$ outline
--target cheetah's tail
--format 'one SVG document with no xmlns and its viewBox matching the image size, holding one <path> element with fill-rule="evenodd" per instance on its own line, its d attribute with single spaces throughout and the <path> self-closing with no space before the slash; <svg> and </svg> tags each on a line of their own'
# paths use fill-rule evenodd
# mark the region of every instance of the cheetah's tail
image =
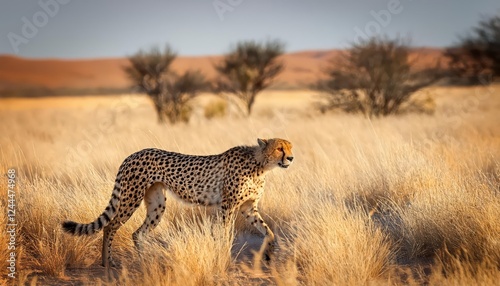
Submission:
<svg viewBox="0 0 500 286">
<path fill-rule="evenodd" d="M 109 223 L 114 217 L 119 206 L 120 202 L 120 196 L 121 192 L 120 185 L 120 176 L 118 176 L 115 181 L 115 186 L 112 193 L 112 196 L 108 205 L 104 211 L 97 219 L 90 223 L 86 224 L 79 223 L 72 221 L 65 221 L 61 224 L 64 231 L 70 234 L 79 236 L 84 235 L 91 235 L 99 231 L 109 224 Z"/>
</svg>

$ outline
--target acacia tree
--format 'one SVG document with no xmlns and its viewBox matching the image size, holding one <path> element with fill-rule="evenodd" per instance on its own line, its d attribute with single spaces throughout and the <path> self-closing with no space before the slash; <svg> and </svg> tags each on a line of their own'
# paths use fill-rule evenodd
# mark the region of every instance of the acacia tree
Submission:
<svg viewBox="0 0 500 286">
<path fill-rule="evenodd" d="M 448 49 L 445 54 L 450 59 L 450 69 L 458 76 L 466 80 L 470 83 L 477 83 L 486 84 L 490 83 L 492 78 L 500 76 L 500 16 L 495 16 L 488 19 L 481 20 L 478 24 L 467 36 L 461 37 L 458 44 Z"/>
<path fill-rule="evenodd" d="M 261 43 L 250 41 L 239 42 L 223 59 L 220 63 L 213 65 L 221 77 L 216 83 L 216 90 L 219 94 L 224 93 L 229 93 L 234 95 L 239 103 L 243 105 L 242 109 L 246 111 L 247 115 L 251 114 L 252 109 L 256 96 L 263 90 L 270 86 L 275 78 L 283 69 L 283 63 L 277 58 L 284 53 L 284 44 L 277 40 L 274 40 Z"/>
<path fill-rule="evenodd" d="M 170 66 L 177 56 L 175 52 L 167 45 L 163 51 L 156 47 L 151 48 L 149 51 L 140 51 L 129 58 L 130 65 L 123 68 L 133 83 L 134 87 L 147 94 L 153 102 L 156 110 L 159 122 L 164 123 L 167 119 L 171 123 L 175 123 L 181 121 L 186 121 L 189 119 L 188 102 L 207 86 L 205 78 L 199 71 L 187 71 L 180 75 L 171 70 Z"/>
<path fill-rule="evenodd" d="M 441 78 L 443 74 L 437 65 L 431 68 L 416 70 L 413 65 L 415 61 L 410 61 L 410 48 L 407 41 L 400 38 L 390 39 L 383 37 L 375 37 L 355 44 L 340 56 L 332 60 L 330 67 L 325 70 L 326 79 L 318 81 L 316 88 L 326 93 L 326 99 L 327 103 L 321 106 L 321 110 L 338 109 L 352 113 L 362 113 L 367 116 L 384 116 L 398 112 L 401 104 L 408 101 L 413 93 L 432 84 Z"/>
</svg>

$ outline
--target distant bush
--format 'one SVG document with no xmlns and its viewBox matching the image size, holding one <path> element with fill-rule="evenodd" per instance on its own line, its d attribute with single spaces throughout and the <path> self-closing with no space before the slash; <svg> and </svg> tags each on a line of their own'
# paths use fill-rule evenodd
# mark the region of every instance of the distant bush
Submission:
<svg viewBox="0 0 500 286">
<path fill-rule="evenodd" d="M 315 88 L 326 93 L 326 103 L 319 106 L 322 112 L 332 109 L 338 109 L 350 113 L 361 113 L 368 117 L 377 116 L 385 116 L 398 113 L 402 104 L 409 101 L 411 95 L 417 91 L 434 83 L 444 75 L 438 64 L 431 68 L 416 70 L 410 58 L 411 49 L 406 41 L 400 38 L 392 39 L 385 38 L 374 38 L 355 44 L 338 58 L 333 59 L 331 65 L 326 71 L 326 79 L 318 82 Z"/>
<path fill-rule="evenodd" d="M 418 98 L 414 98 L 401 105 L 401 107 L 398 112 L 402 114 L 411 113 L 421 113 L 430 115 L 435 113 L 436 107 L 436 103 L 434 97 L 431 93 L 426 91 L 422 96 Z"/>
<path fill-rule="evenodd" d="M 246 111 L 247 116 L 251 114 L 252 109 L 255 99 L 259 92 L 269 87 L 275 77 L 281 73 L 284 66 L 282 62 L 278 61 L 278 57 L 284 53 L 284 44 L 276 39 L 265 43 L 260 43 L 253 41 L 249 41 L 241 42 L 225 56 L 221 62 L 215 65 L 215 69 L 219 73 L 220 78 L 216 83 L 216 91 L 219 93 L 227 92 L 235 96 L 237 102 L 243 104 L 242 111 Z"/>
<path fill-rule="evenodd" d="M 217 101 L 212 101 L 207 104 L 204 109 L 204 116 L 208 119 L 210 119 L 220 117 L 224 117 L 227 113 L 227 102 L 222 100 L 215 100 Z"/>
<path fill-rule="evenodd" d="M 183 105 L 179 112 L 179 113 L 177 116 L 177 121 L 182 122 L 188 122 L 191 117 L 193 109 L 191 105 L 187 104 L 185 105 Z"/>
<path fill-rule="evenodd" d="M 496 16 L 480 21 L 478 25 L 472 29 L 472 33 L 460 38 L 459 43 L 454 47 L 447 49 L 445 55 L 450 59 L 450 68 L 455 75 L 466 82 L 472 84 L 488 84 L 496 77 L 500 77 L 500 16 Z"/>
<path fill-rule="evenodd" d="M 124 68 L 134 85 L 141 91 L 146 93 L 153 101 L 158 116 L 158 120 L 161 124 L 167 120 L 171 123 L 175 123 L 181 121 L 185 122 L 189 120 L 190 109 L 188 105 L 189 101 L 208 85 L 205 78 L 199 71 L 187 71 L 183 74 L 179 75 L 171 70 L 170 66 L 176 57 L 176 53 L 168 46 L 162 52 L 157 48 L 152 48 L 149 52 L 140 51 L 129 58 L 130 65 Z"/>
</svg>

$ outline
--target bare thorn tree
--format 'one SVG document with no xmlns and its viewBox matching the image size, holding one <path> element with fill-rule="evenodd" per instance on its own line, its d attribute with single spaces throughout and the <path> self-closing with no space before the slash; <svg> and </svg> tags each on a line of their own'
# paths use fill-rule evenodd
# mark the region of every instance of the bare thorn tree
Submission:
<svg viewBox="0 0 500 286">
<path fill-rule="evenodd" d="M 469 83 L 476 84 L 489 84 L 496 77 L 500 77 L 500 16 L 495 16 L 480 21 L 477 26 L 472 29 L 471 33 L 459 39 L 459 43 L 454 47 L 447 49 L 446 54 L 450 61 L 450 68 L 459 78 L 464 79 Z"/>
<path fill-rule="evenodd" d="M 206 87 L 206 82 L 204 76 L 198 71 L 188 71 L 181 75 L 171 71 L 170 67 L 177 55 L 168 45 L 163 51 L 156 47 L 152 48 L 146 52 L 142 50 L 129 58 L 130 65 L 124 68 L 124 69 L 136 88 L 145 93 L 150 97 L 154 104 L 159 123 L 164 123 L 167 119 L 171 123 L 188 120 L 188 105 L 189 100 L 196 96 L 198 92 Z"/>
<path fill-rule="evenodd" d="M 413 66 L 415 62 L 410 60 L 410 48 L 407 41 L 399 38 L 393 40 L 385 38 L 374 38 L 355 44 L 338 58 L 333 60 L 330 68 L 325 70 L 327 80 L 320 80 L 317 84 L 317 89 L 326 93 L 327 104 L 321 106 L 321 110 L 338 109 L 352 113 L 362 113 L 368 116 L 384 116 L 398 112 L 401 105 L 409 100 L 410 96 L 417 91 L 434 83 L 441 78 L 443 74 L 439 68 L 439 62 L 435 67 L 417 70 Z"/>
<path fill-rule="evenodd" d="M 248 116 L 251 114 L 253 104 L 257 95 L 263 90 L 269 87 L 278 74 L 283 70 L 283 63 L 277 58 L 284 53 L 284 44 L 276 39 L 265 43 L 260 43 L 252 41 L 239 42 L 234 49 L 229 52 L 220 63 L 213 65 L 222 78 L 216 82 L 216 91 L 219 93 L 232 93 L 244 107 L 240 108 L 245 110 Z"/>
</svg>

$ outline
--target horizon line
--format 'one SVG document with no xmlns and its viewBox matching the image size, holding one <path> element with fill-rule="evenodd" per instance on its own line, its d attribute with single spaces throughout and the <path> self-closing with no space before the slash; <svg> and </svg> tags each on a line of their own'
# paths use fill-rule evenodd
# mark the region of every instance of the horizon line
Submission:
<svg viewBox="0 0 500 286">
<path fill-rule="evenodd" d="M 80 60 L 85 61 L 100 60 L 125 59 L 133 55 L 113 56 L 84 57 L 37 57 L 21 56 L 14 53 L 0 53 L 0 57 L 8 57 L 27 60 L 41 60 L 39 61 L 48 60 L 71 61 L 76 61 Z M 336 48 L 324 49 L 320 48 L 318 49 L 307 49 L 295 50 L 287 51 L 283 53 L 284 55 L 291 54 L 296 54 L 310 52 L 319 52 L 340 51 L 349 49 L 347 48 Z M 191 58 L 220 57 L 225 55 L 225 53 L 217 54 L 185 54 L 179 53 L 176 57 Z M 450 47 L 448 46 L 425 46 L 410 46 L 410 48 L 415 49 L 430 49 L 443 50 Z"/>
</svg>

